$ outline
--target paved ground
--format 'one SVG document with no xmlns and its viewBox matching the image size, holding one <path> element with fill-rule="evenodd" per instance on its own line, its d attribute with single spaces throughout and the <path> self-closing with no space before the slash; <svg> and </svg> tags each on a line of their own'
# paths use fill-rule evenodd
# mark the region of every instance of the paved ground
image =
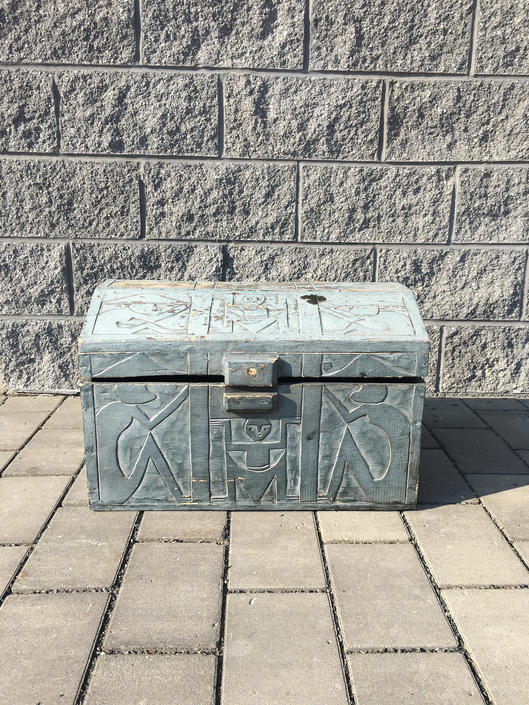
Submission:
<svg viewBox="0 0 529 705">
<path fill-rule="evenodd" d="M 0 657 L 0 703 L 8 705 L 212 705 L 462 705 L 466 704 L 527 705 L 529 696 L 529 403 L 513 400 L 435 400 L 426 404 L 419 509 L 404 513 L 232 513 L 92 513 L 86 506 L 79 399 L 44 396 L 0 398 Z"/>
</svg>

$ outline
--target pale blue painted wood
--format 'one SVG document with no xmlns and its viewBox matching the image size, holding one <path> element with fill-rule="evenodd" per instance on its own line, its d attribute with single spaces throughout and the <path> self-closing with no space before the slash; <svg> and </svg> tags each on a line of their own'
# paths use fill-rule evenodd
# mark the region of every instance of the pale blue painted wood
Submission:
<svg viewBox="0 0 529 705">
<path fill-rule="evenodd" d="M 192 383 L 97 383 L 83 387 L 83 405 L 88 446 L 87 467 L 91 504 L 95 508 L 130 509 L 315 509 L 398 508 L 414 506 L 416 499 L 420 433 L 424 385 L 413 383 L 364 384 L 324 383 L 301 383 L 278 386 L 278 403 L 274 412 L 233 414 L 223 408 L 224 385 Z"/>
<path fill-rule="evenodd" d="M 428 371 L 428 353 L 399 353 L 338 353 L 315 354 L 287 353 L 279 352 L 278 373 L 280 377 L 300 377 L 304 376 L 323 377 L 423 377 Z M 84 379 L 107 379 L 143 377 L 184 376 L 190 374 L 189 370 L 193 369 L 193 374 L 225 375 L 223 360 L 225 356 L 221 353 L 211 353 L 208 360 L 203 357 L 183 355 L 176 351 L 152 352 L 120 353 L 116 352 L 96 353 L 85 353 L 80 355 L 81 372 Z"/>
<path fill-rule="evenodd" d="M 416 500 L 420 434 L 424 389 L 420 379 L 427 369 L 429 341 L 411 292 L 398 284 L 221 284 L 142 282 L 107 282 L 96 290 L 81 338 L 81 371 L 87 382 L 82 389 L 90 499 L 94 509 L 379 509 L 412 507 Z M 221 376 L 236 386 L 228 387 L 211 378 Z M 192 381 L 197 376 L 207 376 L 202 383 Z"/>
<path fill-rule="evenodd" d="M 212 286 L 198 288 L 148 282 L 115 282 L 109 281 L 96 289 L 80 339 L 80 352 L 175 352 L 192 355 L 199 350 L 208 354 L 218 352 L 226 353 L 329 352 L 429 352 L 428 337 L 412 294 L 407 288 L 394 284 L 326 284 L 288 285 L 264 284 L 257 290 L 248 288 L 246 284 L 234 284 L 228 290 Z"/>
</svg>

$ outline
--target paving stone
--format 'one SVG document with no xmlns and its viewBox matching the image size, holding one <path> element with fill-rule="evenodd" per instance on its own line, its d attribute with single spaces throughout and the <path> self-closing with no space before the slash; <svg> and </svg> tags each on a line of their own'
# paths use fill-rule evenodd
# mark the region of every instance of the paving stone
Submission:
<svg viewBox="0 0 529 705">
<path fill-rule="evenodd" d="M 443 705 L 483 704 L 483 699 L 463 655 L 459 653 L 382 653 L 378 654 L 353 654 L 348 657 L 348 661 L 355 694 L 355 704 L 360 705 Z"/>
<path fill-rule="evenodd" d="M 0 417 L 4 414 L 24 414 L 40 412 L 52 412 L 59 404 L 64 397 L 57 395 L 53 395 L 37 394 L 39 395 L 17 396 L 9 396 L 0 409 Z M 45 414 L 41 414 L 44 419 Z"/>
<path fill-rule="evenodd" d="M 88 588 L 108 588 L 112 586 L 135 518 L 135 512 L 94 512 L 84 507 L 59 508 L 37 544 L 28 561 L 19 575 L 13 587 L 13 592 L 22 592 L 44 590 Z"/>
<path fill-rule="evenodd" d="M 438 428 L 436 432 L 436 436 L 459 468 L 464 474 L 473 473 L 496 474 L 527 474 L 527 467 L 509 446 L 490 429 L 444 429 Z"/>
<path fill-rule="evenodd" d="M 17 411 L 17 407 L 22 409 L 26 406 L 31 409 L 30 404 L 23 404 L 11 403 L 11 398 L 0 407 L 0 450 L 16 450 L 24 444 L 44 421 L 50 410 L 21 411 Z M 14 401 L 19 398 L 13 398 Z M 54 404 L 58 404 L 57 400 Z"/>
<path fill-rule="evenodd" d="M 15 451 L 0 451 L 0 471 L 4 469 L 15 454 Z M 1 420 L 0 423 L 0 429 L 2 424 L 1 425 Z"/>
<path fill-rule="evenodd" d="M 423 425 L 421 431 L 421 449 L 428 449 L 439 448 L 439 444 L 427 427 Z"/>
<path fill-rule="evenodd" d="M 4 242 L 0 241 L 0 278 L 3 283 L 0 293 L 0 313 L 7 315 L 27 314 L 42 314 L 69 315 L 70 309 L 66 276 L 66 243 Z"/>
<path fill-rule="evenodd" d="M 514 553 L 483 508 L 478 505 L 452 505 L 406 512 L 407 519 L 436 581 L 440 587 L 461 586 L 517 585 L 529 583 L 529 571 L 523 567 Z"/>
<path fill-rule="evenodd" d="M 49 412 L 29 412 L 25 414 L 20 414 L 0 413 L 0 449 L 5 450 L 16 450 L 22 446 L 44 420 Z"/>
<path fill-rule="evenodd" d="M 133 21 L 134 5 L 133 0 L 118 0 L 110 4 L 104 0 L 93 0 L 88 4 L 79 0 L 50 5 L 46 3 L 35 3 L 30 0 L 23 0 L 10 6 L 4 17 L 0 34 L 0 60 L 8 62 L 59 63 L 133 63 L 135 55 L 134 26 Z"/>
<path fill-rule="evenodd" d="M 445 248 L 389 249 L 379 248 L 378 278 L 382 281 L 397 281 L 413 290 L 423 317 L 435 319 L 518 319 L 523 295 L 523 285 L 525 262 L 525 253 L 512 250 L 490 249 L 457 249 Z"/>
<path fill-rule="evenodd" d="M 449 609 L 477 666 L 479 672 L 496 705 L 526 705 L 529 699 L 529 590 L 444 590 L 443 594 Z"/>
<path fill-rule="evenodd" d="M 212 244 L 191 244 L 152 242 L 135 244 L 125 243 L 118 245 L 83 243 L 73 244 L 74 278 L 77 306 L 79 311 L 84 313 L 88 307 L 94 288 L 108 278 L 139 279 L 195 280 L 214 281 L 220 279 L 222 271 L 222 252 L 220 246 Z"/>
<path fill-rule="evenodd" d="M 92 72 L 68 71 L 59 76 L 58 83 L 61 100 L 61 148 L 67 152 L 167 155 L 202 155 L 217 156 L 217 76 L 202 74 L 186 74 L 111 72 Z"/>
<path fill-rule="evenodd" d="M 0 151 L 5 152 L 32 152 L 54 152 L 57 148 L 56 124 L 52 89 L 52 74 L 38 71 L 0 70 Z"/>
<path fill-rule="evenodd" d="M 1 477 L 0 482 L 0 543 L 32 543 L 53 510 L 68 482 L 68 478 L 62 477 Z"/>
<path fill-rule="evenodd" d="M 218 240 L 295 240 L 296 190 L 296 166 L 287 164 L 223 163 L 210 162 L 201 164 L 167 163 L 147 163 L 144 167 L 144 178 L 146 193 L 146 232 L 148 238 L 172 238 Z"/>
<path fill-rule="evenodd" d="M 104 643 L 104 649 L 151 649 L 168 648 L 191 649 L 215 649 L 219 633 L 222 586 L 222 576 L 224 548 L 218 544 L 176 543 L 142 543 L 134 546 Z"/>
<path fill-rule="evenodd" d="M 326 585 L 312 513 L 308 512 L 292 512 L 288 513 L 276 512 L 265 513 L 245 512 L 236 512 L 232 514 L 231 527 L 229 583 L 229 589 L 246 589 L 250 588 L 269 589 L 322 588 Z"/>
<path fill-rule="evenodd" d="M 522 541 L 514 542 L 514 545 L 517 549 L 526 563 L 529 569 L 529 540 L 527 541 Z"/>
<path fill-rule="evenodd" d="M 478 503 L 475 495 L 453 464 L 442 449 L 430 449 L 424 448 L 421 452 L 419 478 L 418 505 L 437 505 L 467 503 Z"/>
<path fill-rule="evenodd" d="M 229 245 L 227 247 L 227 262 L 226 277 L 227 281 L 291 281 L 295 280 L 314 281 L 371 281 L 373 269 L 373 251 L 367 248 L 357 249 L 348 249 L 333 247 L 273 246 Z"/>
<path fill-rule="evenodd" d="M 521 449 L 523 450 L 518 450 L 517 453 L 528 466 L 529 468 L 529 450 L 525 450 Z"/>
<path fill-rule="evenodd" d="M 0 162 L 0 237 L 83 238 L 123 238 L 140 237 L 139 197 L 137 165 L 124 162 L 92 162 L 68 160 L 41 161 L 24 159 Z"/>
<path fill-rule="evenodd" d="M 463 400 L 465 404 L 477 412 L 488 411 L 523 411 L 526 409 L 521 401 L 517 399 L 501 398 L 466 398 Z"/>
<path fill-rule="evenodd" d="M 184 2 L 160 3 L 147 3 L 142 11 L 143 52 L 148 63 L 187 66 L 206 66 L 302 69 L 303 62 L 304 6 L 295 0 L 225 0 L 221 3 L 206 4 L 198 0 L 188 0 Z"/>
<path fill-rule="evenodd" d="M 12 705 L 59 703 L 63 705 L 73 705 L 86 667 L 109 596 L 103 593 L 26 595 L 9 595 L 0 612 L 0 701 Z"/>
<path fill-rule="evenodd" d="M 499 412 L 483 412 L 482 417 L 510 446 L 516 450 L 522 449 L 529 450 L 529 409 L 522 412 L 511 412 L 507 413 Z"/>
<path fill-rule="evenodd" d="M 78 476 L 75 480 L 65 497 L 62 503 L 63 507 L 71 506 L 80 507 L 89 505 L 87 484 L 86 467 L 83 466 Z"/>
<path fill-rule="evenodd" d="M 50 475 L 72 475 L 77 471 L 83 460 L 84 450 L 82 429 L 77 428 L 42 428 L 19 453 L 6 470 L 3 476 L 16 476 L 23 475 L 27 476 Z"/>
<path fill-rule="evenodd" d="M 138 534 L 138 541 L 176 540 L 189 542 L 198 541 L 222 541 L 225 536 L 226 512 L 218 511 L 199 511 L 181 512 L 151 511 L 144 514 Z"/>
<path fill-rule="evenodd" d="M 227 610 L 224 667 L 222 689 L 222 701 L 224 705 L 238 705 L 280 703 L 284 705 L 344 705 L 348 702 L 336 642 L 327 595 L 320 593 L 278 593 L 274 594 L 229 594 L 227 600 Z"/>
<path fill-rule="evenodd" d="M 371 648 L 450 647 L 456 644 L 455 639 L 413 547 L 408 544 L 351 544 L 347 545 L 327 544 L 325 550 L 327 555 L 334 594 L 347 648 Z"/>
<path fill-rule="evenodd" d="M 467 161 L 520 160 L 527 159 L 529 152 L 529 141 L 525 128 L 525 107 L 529 92 L 527 84 L 516 81 L 456 81 L 392 81 L 389 98 L 387 147 L 386 158 L 394 161 L 436 160 L 451 161 L 462 160 Z"/>
<path fill-rule="evenodd" d="M 54 429 L 82 429 L 82 413 L 80 396 L 69 396 L 47 421 L 44 427 L 45 430 Z"/>
<path fill-rule="evenodd" d="M 213 705 L 215 701 L 215 681 L 216 657 L 202 654 L 177 654 L 173 655 L 151 654 L 127 654 L 111 655 L 102 653 L 98 658 L 92 675 L 85 700 L 85 705 L 117 705 L 121 703 L 128 705 L 173 705 L 180 703 L 187 705 Z"/>
<path fill-rule="evenodd" d="M 27 546 L 0 546 L 0 598 L 2 597 L 12 577 L 26 553 L 28 549 Z"/>
<path fill-rule="evenodd" d="M 306 165 L 302 167 L 302 228 L 301 239 L 311 241 L 368 242 L 446 242 L 447 238 L 453 177 L 453 169 L 396 167 L 354 167 Z"/>
<path fill-rule="evenodd" d="M 492 0 L 483 0 L 480 5 L 477 44 L 476 69 L 479 73 L 498 74 L 529 74 L 529 50 L 527 39 L 529 32 L 529 19 L 526 5 L 515 0 L 505 0 L 499 5 Z"/>
<path fill-rule="evenodd" d="M 225 113 L 225 157 L 253 157 L 372 160 L 377 157 L 381 85 L 379 81 L 344 78 L 333 79 L 296 76 L 287 77 L 231 74 L 224 77 Z"/>
<path fill-rule="evenodd" d="M 78 356 L 78 340 L 82 321 L 46 320 L 4 320 L 0 322 L 0 349 L 4 352 L 0 357 L 0 377 L 10 390 L 27 392 L 42 391 L 51 392 L 78 391 L 79 385 Z M 35 366 L 35 360 L 39 360 L 39 364 Z"/>
<path fill-rule="evenodd" d="M 314 70 L 341 70 L 446 73 L 466 73 L 468 57 L 468 40 L 472 15 L 472 4 L 467 0 L 450 0 L 444 3 L 419 3 L 413 4 L 399 0 L 378 0 L 374 2 L 349 4 L 336 0 L 315 0 L 312 6 L 312 22 L 310 67 Z"/>
<path fill-rule="evenodd" d="M 326 512 L 318 512 L 318 519 L 323 541 L 327 543 L 400 542 L 405 542 L 409 540 L 409 536 L 404 526 L 399 513 L 386 511 L 365 511 L 359 512 L 330 511 Z"/>
<path fill-rule="evenodd" d="M 518 539 L 524 539 L 529 540 L 529 468 L 526 475 L 468 475 L 467 479 L 471 485 L 480 496 L 482 502 L 511 540 Z"/>
<path fill-rule="evenodd" d="M 459 173 L 459 190 L 457 204 L 457 211 L 453 236 L 453 242 L 516 243 L 526 243 L 529 238 L 529 222 L 526 212 L 526 204 L 529 197 L 529 170 L 525 168 L 507 167 L 490 168 L 480 167 L 478 168 L 462 168 Z"/>
<path fill-rule="evenodd" d="M 426 399 L 424 404 L 423 421 L 427 426 L 433 429 L 440 428 L 473 428 L 486 427 L 485 423 L 459 399 L 436 398 L 438 399 Z"/>
<path fill-rule="evenodd" d="M 504 395 L 529 393 L 529 357 L 526 353 L 529 345 L 529 329 L 522 327 L 476 325 L 463 327 L 445 326 L 444 363 L 440 391 L 444 394 L 459 395 L 464 389 L 467 394 L 497 394 L 500 389 Z"/>
</svg>

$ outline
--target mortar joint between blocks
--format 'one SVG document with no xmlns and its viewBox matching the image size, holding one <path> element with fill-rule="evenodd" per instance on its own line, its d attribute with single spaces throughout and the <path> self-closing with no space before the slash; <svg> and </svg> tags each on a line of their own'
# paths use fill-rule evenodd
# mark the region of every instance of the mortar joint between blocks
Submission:
<svg viewBox="0 0 529 705">
<path fill-rule="evenodd" d="M 310 67 L 311 30 L 312 14 L 312 0 L 305 0 L 303 22 L 303 73 L 309 73 Z"/>
<path fill-rule="evenodd" d="M 224 157 L 225 145 L 225 112 L 224 89 L 223 77 L 219 74 L 217 76 L 217 90 L 218 112 L 217 121 L 218 129 L 218 133 L 217 137 L 218 141 L 218 158 L 221 159 Z"/>
<path fill-rule="evenodd" d="M 474 0 L 472 10 L 472 18 L 470 32 L 470 34 L 468 64 L 468 76 L 474 79 L 475 75 L 479 27 L 480 15 L 480 0 Z"/>
</svg>

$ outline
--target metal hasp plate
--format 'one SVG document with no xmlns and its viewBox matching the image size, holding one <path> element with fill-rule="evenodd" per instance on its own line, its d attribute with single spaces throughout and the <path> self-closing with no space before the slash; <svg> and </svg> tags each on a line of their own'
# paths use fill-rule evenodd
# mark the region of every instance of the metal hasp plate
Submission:
<svg viewBox="0 0 529 705">
<path fill-rule="evenodd" d="M 412 292 L 399 284 L 295 283 L 223 283 L 127 281 L 108 281 L 96 288 L 79 343 L 87 468 L 90 502 L 92 509 L 247 509 L 266 510 L 349 509 L 402 509 L 416 504 L 421 423 L 429 344 Z"/>
</svg>

